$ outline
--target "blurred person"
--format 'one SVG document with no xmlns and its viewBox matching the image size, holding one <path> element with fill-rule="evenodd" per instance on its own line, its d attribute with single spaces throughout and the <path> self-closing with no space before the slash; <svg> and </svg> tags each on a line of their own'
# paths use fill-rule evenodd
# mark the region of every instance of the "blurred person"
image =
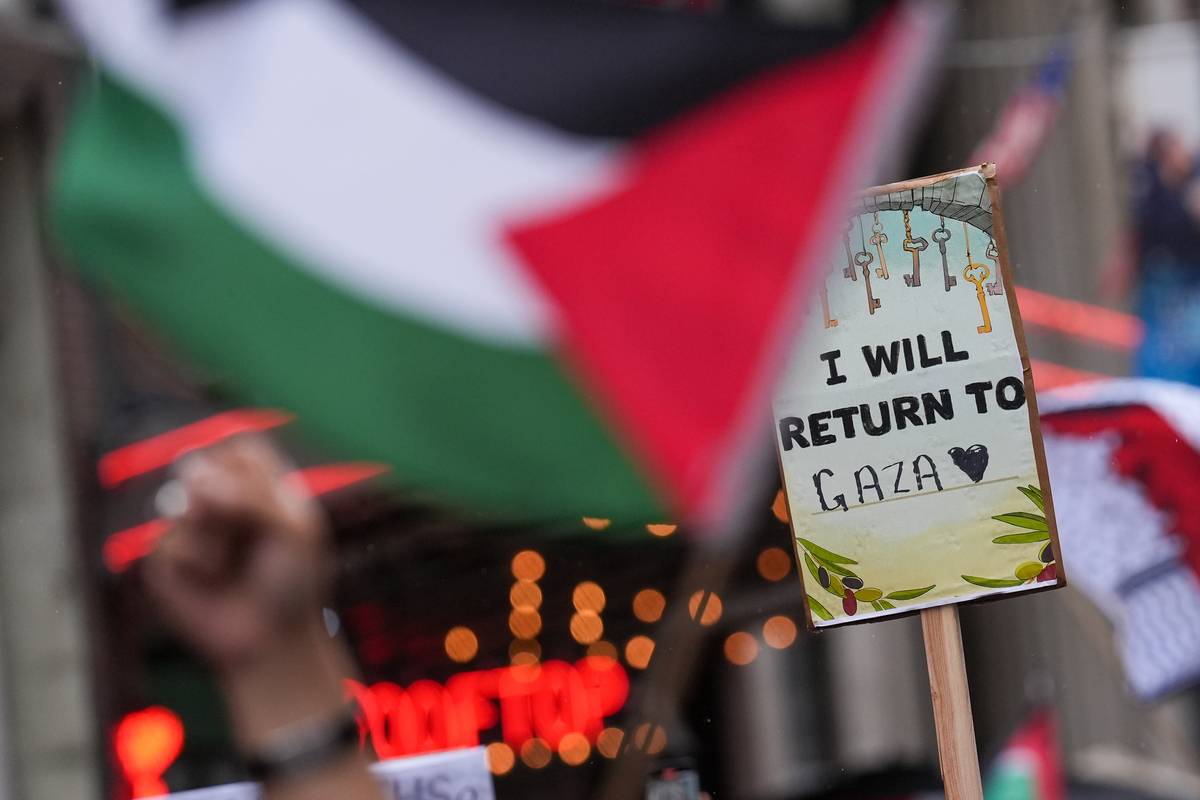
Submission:
<svg viewBox="0 0 1200 800">
<path fill-rule="evenodd" d="M 1134 221 L 1136 240 L 1136 265 L 1138 289 L 1137 310 L 1145 325 L 1145 334 L 1136 356 L 1136 372 L 1142 376 L 1200 384 L 1200 184 L 1195 156 L 1179 135 L 1167 130 L 1158 130 L 1151 135 L 1142 161 L 1138 166 L 1134 183 Z"/>
<path fill-rule="evenodd" d="M 152 557 L 146 572 L 149 591 L 173 629 L 205 658 L 214 669 L 232 721 L 234 737 L 252 777 L 263 782 L 270 800 L 377 800 L 382 796 L 358 747 L 357 726 L 341 682 L 352 670 L 349 654 L 324 628 L 322 608 L 331 584 L 328 526 L 317 504 L 287 478 L 285 465 L 275 450 L 262 439 L 243 437 L 184 457 L 176 468 L 186 505 Z"/>
</svg>

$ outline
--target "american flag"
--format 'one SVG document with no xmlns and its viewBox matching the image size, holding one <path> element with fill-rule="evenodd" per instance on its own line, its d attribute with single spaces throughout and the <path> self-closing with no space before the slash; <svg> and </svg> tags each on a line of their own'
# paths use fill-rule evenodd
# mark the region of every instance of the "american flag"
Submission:
<svg viewBox="0 0 1200 800">
<path fill-rule="evenodd" d="M 994 162 L 998 165 L 997 178 L 1003 184 L 1014 184 L 1022 178 L 1044 142 L 1059 110 L 1070 72 L 1072 61 L 1071 48 L 1061 41 L 1051 51 L 1035 76 L 1018 89 L 1003 110 L 998 121 L 985 139 L 977 146 L 968 163 Z"/>
</svg>

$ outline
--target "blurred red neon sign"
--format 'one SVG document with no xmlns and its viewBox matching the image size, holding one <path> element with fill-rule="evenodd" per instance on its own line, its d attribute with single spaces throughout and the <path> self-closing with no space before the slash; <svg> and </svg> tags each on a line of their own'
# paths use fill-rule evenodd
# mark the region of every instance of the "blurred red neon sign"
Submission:
<svg viewBox="0 0 1200 800">
<path fill-rule="evenodd" d="M 364 745 L 368 736 L 381 759 L 479 744 L 481 732 L 500 725 L 503 740 L 515 749 L 536 736 L 555 749 L 565 734 L 577 732 L 594 742 L 604 726 L 604 719 L 620 711 L 628 697 L 629 681 L 624 669 L 613 658 L 587 657 L 575 663 L 548 661 L 536 666 L 520 666 L 459 673 L 443 684 L 421 679 L 406 688 L 386 681 L 368 686 L 347 678 L 347 690 L 360 707 L 360 729 Z"/>
<path fill-rule="evenodd" d="M 148 797 L 167 793 L 167 787 L 161 776 L 178 756 L 184 744 L 184 728 L 178 716 L 165 707 L 155 706 L 125 715 L 114 730 L 114 750 L 122 771 L 128 783 L 133 798 Z"/>
</svg>

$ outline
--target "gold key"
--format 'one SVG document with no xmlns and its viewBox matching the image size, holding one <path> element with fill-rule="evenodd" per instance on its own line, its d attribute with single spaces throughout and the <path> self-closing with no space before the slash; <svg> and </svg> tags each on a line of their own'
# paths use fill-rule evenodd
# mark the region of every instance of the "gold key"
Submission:
<svg viewBox="0 0 1200 800">
<path fill-rule="evenodd" d="M 994 239 L 990 239 L 985 254 L 993 263 L 995 267 L 993 271 L 997 279 L 987 284 L 986 288 L 989 295 L 1004 295 L 1002 276 L 1002 272 L 999 267 L 998 260 L 998 253 Z"/>
<path fill-rule="evenodd" d="M 874 220 L 871 227 L 873 234 L 867 241 L 876 248 L 879 258 L 879 265 L 875 271 L 877 276 L 883 279 L 889 279 L 889 273 L 883 246 L 888 240 L 888 236 L 883 233 L 883 227 L 878 218 L 878 212 L 874 212 Z"/>
<path fill-rule="evenodd" d="M 909 210 L 902 210 L 902 216 L 905 233 L 905 239 L 902 245 L 903 249 L 910 253 L 913 262 L 911 274 L 903 276 L 905 284 L 909 287 L 921 286 L 920 265 L 920 253 L 928 247 L 928 241 L 923 237 L 913 237 L 910 223 Z"/>
<path fill-rule="evenodd" d="M 846 257 L 846 267 L 842 270 L 843 276 L 857 282 L 857 275 L 853 256 L 849 240 L 849 234 L 853 222 L 848 220 L 842 234 L 843 241 Z"/>
<path fill-rule="evenodd" d="M 970 251 L 968 231 L 964 222 L 964 237 L 967 243 L 966 248 L 967 264 L 963 271 L 963 279 L 976 286 L 976 297 L 981 310 L 983 324 L 977 326 L 977 334 L 990 333 L 992 329 L 989 312 L 986 301 L 984 283 L 991 275 L 991 270 L 984 264 L 973 262 Z"/>
</svg>

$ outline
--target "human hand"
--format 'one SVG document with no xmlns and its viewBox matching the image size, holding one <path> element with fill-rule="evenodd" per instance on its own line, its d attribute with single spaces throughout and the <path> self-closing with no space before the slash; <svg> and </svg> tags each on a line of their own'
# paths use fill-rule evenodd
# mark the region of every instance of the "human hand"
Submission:
<svg viewBox="0 0 1200 800">
<path fill-rule="evenodd" d="M 149 560 L 147 576 L 150 591 L 177 632 L 220 670 L 227 671 L 268 659 L 295 646 L 321 626 L 321 607 L 329 588 L 327 527 L 319 507 L 287 474 L 283 459 L 264 438 L 243 436 L 184 457 L 177 468 L 185 510 Z"/>
<path fill-rule="evenodd" d="M 341 681 L 354 670 L 346 650 L 325 633 L 321 610 L 330 587 L 328 529 L 318 506 L 288 474 L 280 455 L 262 438 L 238 437 L 215 447 L 187 456 L 178 467 L 183 511 L 148 562 L 147 579 L 151 593 L 176 631 L 216 667 L 237 740 L 245 753 L 258 754 L 292 726 L 335 720 L 346 711 L 346 696 Z M 380 800 L 379 789 L 367 771 L 364 754 L 353 748 L 306 771 L 302 780 L 288 780 L 266 787 L 269 800 L 323 800 L 331 796 L 348 800 Z"/>
</svg>

